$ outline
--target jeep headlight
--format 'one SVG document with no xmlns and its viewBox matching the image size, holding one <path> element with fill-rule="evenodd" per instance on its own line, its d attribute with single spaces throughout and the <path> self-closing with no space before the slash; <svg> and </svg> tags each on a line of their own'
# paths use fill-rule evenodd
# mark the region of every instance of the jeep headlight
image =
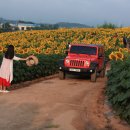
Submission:
<svg viewBox="0 0 130 130">
<path fill-rule="evenodd" d="M 85 66 L 90 66 L 90 62 L 89 61 L 85 61 Z"/>
<path fill-rule="evenodd" d="M 69 64 L 70 60 L 68 59 L 66 59 L 65 62 L 67 64 Z"/>
</svg>

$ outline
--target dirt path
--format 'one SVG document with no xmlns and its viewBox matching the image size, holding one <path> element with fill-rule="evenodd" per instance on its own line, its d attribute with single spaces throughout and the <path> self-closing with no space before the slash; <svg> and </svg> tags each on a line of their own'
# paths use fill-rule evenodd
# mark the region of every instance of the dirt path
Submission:
<svg viewBox="0 0 130 130">
<path fill-rule="evenodd" d="M 130 128 L 125 122 L 121 121 L 116 117 L 114 115 L 110 108 L 108 107 L 108 103 L 104 96 L 104 92 L 106 80 L 106 78 L 98 78 L 96 83 L 91 83 L 89 79 L 85 79 L 80 77 L 70 77 L 65 80 L 60 80 L 56 77 L 51 79 L 41 81 L 37 83 L 32 84 L 28 87 L 23 88 L 14 90 L 7 94 L 0 94 L 0 130 L 130 130 Z"/>
</svg>

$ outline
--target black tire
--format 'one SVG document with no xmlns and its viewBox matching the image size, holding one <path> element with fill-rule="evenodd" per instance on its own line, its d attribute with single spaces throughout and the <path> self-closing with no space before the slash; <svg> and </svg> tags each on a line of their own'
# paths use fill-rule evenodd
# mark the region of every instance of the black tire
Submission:
<svg viewBox="0 0 130 130">
<path fill-rule="evenodd" d="M 63 80 L 64 78 L 65 80 L 65 72 L 61 71 L 59 71 L 59 79 Z"/>
<path fill-rule="evenodd" d="M 105 76 L 106 67 L 104 67 L 101 71 L 99 75 L 101 78 L 104 78 Z"/>
<path fill-rule="evenodd" d="M 95 72 L 91 74 L 91 82 L 96 82 L 97 76 L 97 69 L 95 69 Z"/>
</svg>

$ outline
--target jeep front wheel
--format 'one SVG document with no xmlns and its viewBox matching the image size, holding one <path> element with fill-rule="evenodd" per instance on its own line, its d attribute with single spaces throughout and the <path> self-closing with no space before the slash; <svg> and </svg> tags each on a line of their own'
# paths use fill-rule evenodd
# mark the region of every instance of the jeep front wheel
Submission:
<svg viewBox="0 0 130 130">
<path fill-rule="evenodd" d="M 65 72 L 61 71 L 59 71 L 59 79 L 63 80 L 64 78 L 65 80 Z"/>
<path fill-rule="evenodd" d="M 105 76 L 105 72 L 106 68 L 105 66 L 101 71 L 99 75 L 99 76 L 103 78 Z"/>
<path fill-rule="evenodd" d="M 91 82 L 96 82 L 97 76 L 97 69 L 95 69 L 95 72 L 91 74 Z"/>
</svg>

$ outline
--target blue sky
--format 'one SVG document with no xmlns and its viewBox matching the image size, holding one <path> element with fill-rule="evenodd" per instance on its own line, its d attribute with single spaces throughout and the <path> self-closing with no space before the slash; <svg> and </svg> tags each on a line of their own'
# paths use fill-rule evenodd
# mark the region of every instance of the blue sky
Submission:
<svg viewBox="0 0 130 130">
<path fill-rule="evenodd" d="M 94 26 L 99 25 L 105 22 L 110 22 L 118 25 L 129 26 L 130 26 L 130 14 L 129 16 L 130 8 L 130 0 L 0 0 L 0 17 L 2 17 L 8 19 L 31 21 L 39 23 L 48 23 L 67 22 L 71 22 L 84 24 Z"/>
</svg>

